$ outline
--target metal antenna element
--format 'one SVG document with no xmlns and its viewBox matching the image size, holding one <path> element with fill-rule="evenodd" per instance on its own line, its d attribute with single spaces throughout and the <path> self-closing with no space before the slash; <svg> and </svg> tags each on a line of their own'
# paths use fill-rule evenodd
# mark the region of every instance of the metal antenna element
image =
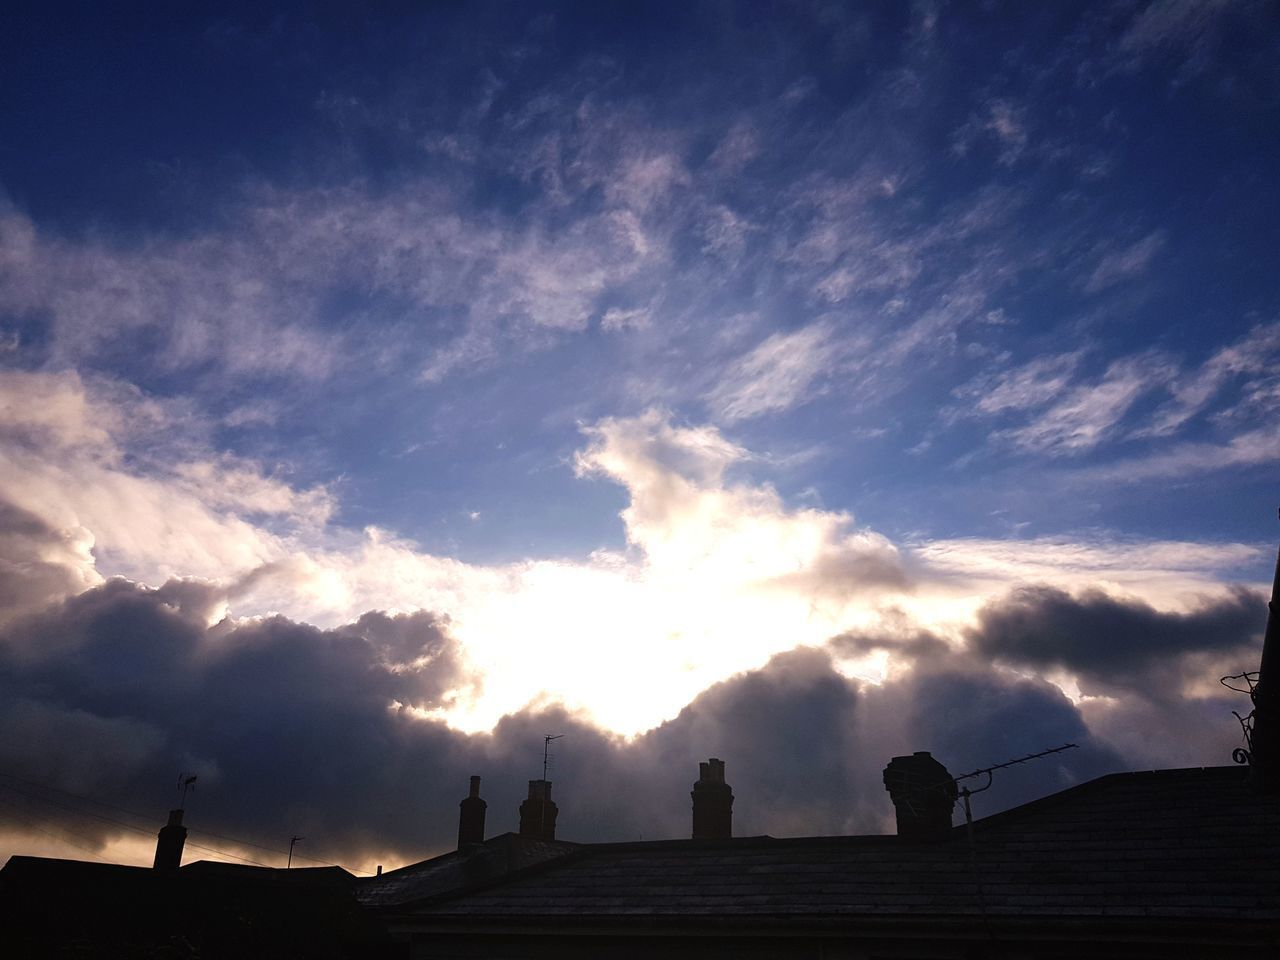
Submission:
<svg viewBox="0 0 1280 960">
<path fill-rule="evenodd" d="M 194 789 L 194 785 L 198 778 L 196 774 L 190 774 L 180 773 L 178 777 L 178 809 L 185 809 L 185 800 L 189 789 Z"/>
<path fill-rule="evenodd" d="M 542 768 L 542 780 L 546 780 L 549 767 L 552 759 L 549 748 L 551 741 L 562 738 L 565 735 L 544 735 L 544 748 Z"/>
<path fill-rule="evenodd" d="M 958 793 L 966 798 L 973 793 L 982 792 L 991 786 L 992 778 L 992 773 L 996 770 L 1002 769 L 1077 747 L 1073 742 L 1056 747 L 1048 749 L 988 767 L 979 769 L 953 778 L 958 785 L 959 781 L 985 775 L 989 778 L 984 786 L 976 790 L 961 787 Z"/>
<path fill-rule="evenodd" d="M 958 789 L 958 797 L 963 799 L 967 826 L 971 830 L 972 823 L 970 797 L 975 794 L 991 788 L 994 771 L 1006 768 L 1070 749 L 1077 748 L 1077 744 L 1069 743 L 1057 747 L 1048 749 L 954 777 L 950 782 L 954 782 Z M 960 781 L 980 776 L 987 776 L 987 781 L 983 786 L 976 789 L 960 786 Z M 934 789 L 945 787 L 947 780 L 935 785 Z"/>
<path fill-rule="evenodd" d="M 294 847 L 296 843 L 304 841 L 305 837 L 294 835 L 290 837 L 289 851 L 287 865 L 287 869 L 291 869 L 291 863 Z"/>
</svg>

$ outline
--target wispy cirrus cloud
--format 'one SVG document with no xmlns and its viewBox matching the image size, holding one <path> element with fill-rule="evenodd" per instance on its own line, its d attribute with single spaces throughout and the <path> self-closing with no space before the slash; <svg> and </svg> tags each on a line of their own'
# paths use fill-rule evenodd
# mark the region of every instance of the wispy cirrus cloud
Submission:
<svg viewBox="0 0 1280 960">
<path fill-rule="evenodd" d="M 1236 378 L 1248 378 L 1242 388 L 1247 395 L 1266 392 L 1265 380 L 1273 377 L 1276 361 L 1280 356 L 1280 324 L 1272 323 L 1257 326 L 1237 342 L 1220 348 L 1196 371 L 1180 377 L 1171 385 L 1172 399 L 1156 411 L 1149 426 L 1140 431 L 1140 435 L 1159 437 L 1172 435 L 1202 411 Z"/>
<path fill-rule="evenodd" d="M 1038 357 L 1016 368 L 980 376 L 954 390 L 953 394 L 958 398 L 973 403 L 972 407 L 956 408 L 955 415 L 960 416 L 975 413 L 989 415 L 1039 408 L 1058 398 L 1070 386 L 1083 355 L 1080 350 L 1067 353 Z"/>
<path fill-rule="evenodd" d="M 813 398 L 812 384 L 839 362 L 843 347 L 832 340 L 832 331 L 826 324 L 818 323 L 793 332 L 773 334 L 733 364 L 706 398 L 720 422 L 730 423 L 770 413 L 784 411 Z"/>
<path fill-rule="evenodd" d="M 1032 422 L 1024 426 L 995 432 L 991 437 L 998 442 L 1007 443 L 1022 450 L 1058 456 L 1082 453 L 1094 448 L 1115 432 L 1125 415 L 1140 396 L 1158 386 L 1167 385 L 1174 371 L 1167 359 L 1155 354 L 1114 361 L 1096 382 L 1076 386 L 1062 396 Z"/>
<path fill-rule="evenodd" d="M 1167 446 L 1148 454 L 1121 458 L 1111 463 L 1072 471 L 1070 476 L 1075 481 L 1122 486 L 1162 479 L 1184 479 L 1188 481 L 1217 472 L 1253 468 L 1280 462 L 1280 431 L 1271 425 L 1259 428 L 1247 429 L 1221 441 L 1185 441 Z"/>
<path fill-rule="evenodd" d="M 952 151 L 963 158 L 981 138 L 986 137 L 993 141 L 997 149 L 997 161 L 1004 166 L 1011 166 L 1019 160 L 1028 146 L 1029 136 L 1027 112 L 1024 106 L 1005 98 L 993 98 L 984 103 L 982 114 L 974 116 L 952 135 Z"/>
<path fill-rule="evenodd" d="M 1109 251 L 1103 255 L 1084 284 L 1086 293 L 1096 293 L 1121 282 L 1142 275 L 1166 243 L 1166 236 L 1163 231 L 1157 230 L 1120 249 Z"/>
</svg>

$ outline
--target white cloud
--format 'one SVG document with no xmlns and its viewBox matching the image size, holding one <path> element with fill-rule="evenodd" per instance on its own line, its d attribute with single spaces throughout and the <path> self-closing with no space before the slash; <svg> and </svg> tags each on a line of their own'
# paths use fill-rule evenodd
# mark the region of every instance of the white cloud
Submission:
<svg viewBox="0 0 1280 960">
<path fill-rule="evenodd" d="M 965 124 L 955 131 L 952 137 L 952 151 L 959 156 L 966 156 L 975 143 L 985 136 L 990 137 L 998 148 L 997 160 L 1003 166 L 1013 166 L 1026 150 L 1029 138 L 1025 108 L 1015 102 L 1002 98 L 992 98 L 984 104 L 983 114 L 971 116 Z"/>
<path fill-rule="evenodd" d="M 1269 425 L 1239 433 L 1224 442 L 1188 442 L 1173 444 L 1148 455 L 1121 459 L 1106 465 L 1074 471 L 1071 475 L 1075 481 L 1105 484 L 1122 484 L 1148 482 L 1159 479 L 1188 479 L 1225 470 L 1255 467 L 1280 461 L 1280 428 Z"/>
<path fill-rule="evenodd" d="M 1034 421 L 1026 426 L 995 432 L 991 438 L 1028 451 L 1062 455 L 1082 453 L 1095 447 L 1110 435 L 1137 399 L 1153 387 L 1167 385 L 1174 373 L 1167 361 L 1153 354 L 1114 361 L 1097 383 L 1078 385 L 1065 394 Z"/>
<path fill-rule="evenodd" d="M 1223 14 L 1234 11 L 1247 11 L 1250 5 L 1229 0 L 1155 0 L 1137 13 L 1116 45 L 1116 62 L 1120 70 L 1129 71 L 1137 69 L 1154 56 L 1173 56 L 1180 61 L 1178 82 L 1207 68 L 1219 41 L 1217 25 Z"/>
<path fill-rule="evenodd" d="M 708 159 L 708 164 L 722 174 L 736 174 L 761 153 L 760 134 L 753 123 L 744 119 L 735 123 L 719 143 Z"/>
<path fill-rule="evenodd" d="M 839 345 L 833 342 L 830 329 L 824 324 L 818 323 L 793 332 L 773 334 L 732 365 L 706 399 L 721 421 L 728 423 L 786 410 L 812 399 L 811 387 L 817 378 L 832 368 L 840 353 Z"/>
<path fill-rule="evenodd" d="M 977 378 L 955 390 L 954 395 L 961 399 L 976 401 L 969 410 L 991 415 L 1009 411 L 1021 411 L 1040 407 L 1058 397 L 1070 383 L 1082 355 L 1079 350 L 1069 353 L 1039 357 L 1017 368 Z"/>
<path fill-rule="evenodd" d="M 0 312 L 49 315 L 53 359 L 68 366 L 109 360 L 121 340 L 156 344 L 148 358 L 168 371 L 214 366 L 233 375 L 285 374 L 321 378 L 377 349 L 378 337 L 366 337 L 363 324 L 381 319 L 381 298 L 388 298 L 397 324 L 408 302 L 423 319 L 396 353 L 427 356 L 427 379 L 439 378 L 458 366 L 487 362 L 508 338 L 528 342 L 530 331 L 574 332 L 585 328 L 602 293 L 665 261 L 665 241 L 626 206 L 585 214 L 566 226 L 554 224 L 545 205 L 517 222 L 467 211 L 456 196 L 429 181 L 410 182 L 387 195 L 375 196 L 363 186 L 296 191 L 259 188 L 227 225 L 185 238 L 134 243 L 106 238 L 70 241 L 43 233 L 24 215 L 0 208 Z M 669 163 L 655 161 L 630 168 L 619 187 L 621 201 L 652 203 L 681 178 Z M 368 298 L 342 325 L 325 321 L 333 292 Z M 462 336 L 450 343 L 430 321 L 432 309 L 464 313 Z"/>
<path fill-rule="evenodd" d="M 909 612 L 918 622 L 954 635 L 993 592 L 1030 578 L 1159 589 L 1214 588 L 1216 571 L 1251 559 L 1248 547 L 1169 544 L 943 542 L 916 544 L 905 552 L 842 512 L 790 506 L 768 485 L 731 481 L 731 474 L 757 458 L 710 426 L 680 426 L 656 410 L 634 418 L 606 419 L 586 428 L 587 442 L 574 461 L 582 481 L 598 476 L 625 488 L 626 551 L 599 550 L 587 557 L 482 565 L 437 556 L 382 530 L 348 531 L 329 526 L 323 494 L 297 490 L 246 463 L 165 448 L 141 461 L 125 453 L 146 447 L 146 437 L 117 432 L 125 412 L 74 378 L 50 376 L 40 387 L 62 412 L 52 420 L 35 411 L 24 425 L 21 407 L 7 407 L 0 496 L 67 536 L 65 551 L 47 559 L 78 569 L 85 587 L 104 573 L 124 573 L 145 583 L 192 575 L 220 582 L 232 613 L 242 617 L 277 612 L 325 626 L 351 621 L 370 608 L 401 612 L 425 608 L 446 615 L 477 687 L 454 691 L 440 714 L 462 729 L 487 730 L 503 714 L 532 702 L 560 701 L 614 732 L 634 733 L 673 715 L 707 686 L 797 646 L 820 646 L 833 636 Z"/>
<path fill-rule="evenodd" d="M 1155 412 L 1150 427 L 1138 432 L 1142 436 L 1167 436 L 1176 432 L 1189 420 L 1204 409 L 1215 396 L 1234 378 L 1243 375 L 1265 375 L 1274 370 L 1280 355 L 1280 324 L 1274 323 L 1256 327 L 1240 340 L 1215 352 L 1194 375 L 1180 378 L 1170 386 L 1174 398 Z"/>
<path fill-rule="evenodd" d="M 1164 245 L 1166 238 L 1163 231 L 1156 230 L 1139 240 L 1121 249 L 1109 252 L 1103 256 L 1085 283 L 1084 289 L 1088 293 L 1095 293 L 1143 273 Z"/>
<path fill-rule="evenodd" d="M 649 326 L 651 322 L 651 315 L 649 309 L 644 307 L 626 309 L 614 307 L 607 310 L 601 318 L 601 328 L 608 332 L 619 332 L 643 329 Z"/>
<path fill-rule="evenodd" d="M 99 570 L 153 580 L 185 575 L 215 578 L 237 575 L 288 554 L 286 542 L 260 524 L 268 520 L 296 529 L 318 528 L 327 522 L 333 503 L 324 490 L 298 490 L 250 462 L 212 453 L 198 442 L 199 429 L 183 411 L 173 412 L 133 389 L 107 381 L 84 382 L 77 374 L 0 372 L 0 492 L 4 499 L 78 541 L 92 543 Z M 171 433 L 189 434 L 177 442 L 168 439 Z"/>
</svg>

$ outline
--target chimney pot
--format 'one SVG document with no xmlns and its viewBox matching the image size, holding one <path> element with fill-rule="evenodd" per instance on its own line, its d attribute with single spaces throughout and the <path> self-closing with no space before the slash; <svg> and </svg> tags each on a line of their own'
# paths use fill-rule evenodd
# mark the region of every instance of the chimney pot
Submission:
<svg viewBox="0 0 1280 960">
<path fill-rule="evenodd" d="M 916 751 L 910 756 L 894 757 L 884 771 L 883 781 L 895 808 L 898 835 L 907 839 L 922 840 L 940 840 L 949 836 L 952 825 L 952 810 L 958 795 L 956 784 L 946 768 L 927 751 Z"/>
<path fill-rule="evenodd" d="M 732 837 L 732 807 L 734 799 L 731 788 L 725 781 L 724 762 L 717 758 L 699 763 L 699 779 L 694 785 L 691 795 L 693 802 L 693 828 L 692 835 L 694 839 L 726 839 Z"/>
<path fill-rule="evenodd" d="M 458 841 L 459 849 L 470 844 L 479 844 L 484 842 L 484 835 L 487 804 L 479 795 L 481 777 L 471 775 L 470 782 L 469 795 L 460 802 Z"/>
</svg>

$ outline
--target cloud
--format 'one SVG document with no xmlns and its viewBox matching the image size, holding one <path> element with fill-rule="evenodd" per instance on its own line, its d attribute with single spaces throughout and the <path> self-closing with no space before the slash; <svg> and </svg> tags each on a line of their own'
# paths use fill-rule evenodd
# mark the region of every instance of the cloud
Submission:
<svg viewBox="0 0 1280 960">
<path fill-rule="evenodd" d="M 1122 70 L 1135 70 L 1150 58 L 1167 57 L 1181 61 L 1179 73 L 1182 79 L 1205 70 L 1209 65 L 1220 41 L 1218 24 L 1225 14 L 1247 8 L 1248 4 L 1234 4 L 1226 0 L 1154 0 L 1136 14 L 1115 46 Z"/>
<path fill-rule="evenodd" d="M 959 399 L 976 401 L 969 411 L 989 415 L 1032 409 L 1042 406 L 1060 396 L 1070 383 L 1082 357 L 1080 350 L 1067 353 L 1038 357 L 1017 368 L 981 376 L 954 390 L 953 394 Z"/>
<path fill-rule="evenodd" d="M 76 410 L 51 428 L 43 406 L 26 423 L 17 404 L 11 426 L 17 441 L 5 445 L 0 494 L 14 510 L 11 561 L 41 598 L 89 586 L 105 573 L 156 584 L 174 576 L 203 578 L 218 585 L 222 604 L 208 616 L 278 614 L 333 627 L 374 608 L 402 614 L 425 608 L 447 613 L 470 665 L 485 675 L 484 685 L 434 709 L 466 729 L 487 729 L 503 714 L 528 703 L 558 700 L 607 727 L 631 733 L 672 716 L 705 686 L 797 645 L 818 644 L 864 615 L 881 595 L 908 588 L 895 547 L 875 532 L 856 529 L 847 514 L 788 507 L 771 487 L 729 483 L 728 472 L 753 456 L 711 427 L 681 427 L 661 413 L 602 421 L 587 429 L 588 442 L 576 460 L 581 477 L 601 476 L 623 487 L 630 501 L 621 516 L 630 550 L 623 554 L 603 549 L 580 559 L 539 559 L 485 566 L 436 555 L 381 530 L 348 531 L 328 523 L 334 500 L 322 490 L 300 490 L 249 461 L 214 456 L 196 438 L 167 447 L 172 412 L 140 395 L 113 396 L 73 377 L 34 380 L 53 402 L 48 409 Z M 648 647 L 652 656 L 622 673 L 605 668 L 620 651 Z M 155 414 L 152 428 L 122 427 L 134 402 Z"/>
<path fill-rule="evenodd" d="M 650 311 L 646 308 L 638 308 L 624 309 L 615 307 L 607 310 L 601 318 L 601 327 L 604 331 L 615 333 L 630 330 L 642 330 L 652 323 Z"/>
<path fill-rule="evenodd" d="M 830 328 L 819 323 L 790 333 L 774 333 L 733 364 L 706 399 L 721 422 L 729 423 L 790 409 L 811 399 L 810 387 L 818 377 L 830 369 L 839 358 L 839 346 L 832 342 Z"/>
<path fill-rule="evenodd" d="M 991 439 L 1028 451 L 1060 456 L 1078 454 L 1096 447 L 1112 434 L 1121 420 L 1140 396 L 1154 387 L 1166 385 L 1173 377 L 1173 370 L 1168 361 L 1156 354 L 1115 360 L 1096 383 L 1078 386 L 1065 394 L 1033 422 L 1025 426 L 995 432 Z"/>
<path fill-rule="evenodd" d="M 560 732 L 554 770 L 561 837 L 583 840 L 679 837 L 689 833 L 688 791 L 700 759 L 724 757 L 735 793 L 736 834 L 806 835 L 891 830 L 891 809 L 878 776 L 891 755 L 930 748 L 956 773 L 1070 739 L 1084 748 L 1026 776 L 1009 775 L 977 807 L 983 814 L 1122 765 L 1122 759 L 1091 734 L 1078 709 L 1052 685 L 979 668 L 952 655 L 921 657 L 915 669 L 877 687 L 848 680 L 821 649 L 793 651 L 702 691 L 674 718 L 633 740 L 616 739 L 553 707 L 512 713 L 485 734 L 464 734 L 407 707 L 446 700 L 458 685 L 470 682 L 447 624 L 430 614 L 395 616 L 373 613 L 328 631 L 278 618 L 207 625 L 201 611 L 217 602 L 211 587 L 188 581 L 151 590 L 116 579 L 59 604 L 0 634 L 0 688 L 6 691 L 0 750 L 7 773 L 54 788 L 163 811 L 154 796 L 178 768 L 197 772 L 201 780 L 187 808 L 193 843 L 210 844 L 201 830 L 268 843 L 292 830 L 310 838 L 307 853 L 367 870 L 377 861 L 393 865 L 452 847 L 457 803 L 471 774 L 483 775 L 490 834 L 513 828 L 524 781 L 535 773 L 542 734 Z M 105 845 L 124 831 L 118 824 L 89 820 L 65 804 L 42 810 L 44 826 Z M 0 820 L 32 812 L 6 789 Z M 224 841 L 216 846 L 259 859 L 272 854 Z M 138 831 L 153 835 L 155 824 L 139 820 Z M 145 858 L 150 840 L 144 837 L 134 855 Z"/>
<path fill-rule="evenodd" d="M 32 373 L 0 370 L 0 456 L 5 468 L 0 484 L 0 497 L 76 542 L 91 545 L 98 561 L 113 571 L 141 578 L 193 575 L 215 578 L 239 575 L 287 554 L 283 540 L 258 521 L 270 521 L 294 530 L 324 526 L 332 510 L 332 497 L 323 489 L 299 490 L 251 461 L 212 452 L 203 436 L 210 428 L 181 404 L 164 404 L 126 385 L 102 379 L 87 381 L 72 373 Z"/>
<path fill-rule="evenodd" d="M 66 382 L 81 413 L 17 432 L 48 456 L 101 457 L 96 480 L 154 499 L 158 517 L 176 503 L 209 519 L 207 550 L 218 553 L 249 532 L 269 556 L 239 577 L 171 579 L 154 588 L 116 578 L 103 583 L 83 538 L 116 530 L 82 504 L 89 527 L 76 540 L 31 510 L 0 511 L 0 548 L 21 576 L 0 619 L 0 755 L 5 771 L 64 790 L 146 806 L 178 768 L 200 773 L 192 824 L 252 840 L 298 831 L 314 840 L 309 852 L 357 865 L 395 863 L 449 847 L 457 798 L 473 772 L 485 776 L 493 833 L 509 827 L 543 733 L 566 732 L 555 772 L 564 836 L 582 839 L 683 836 L 688 826 L 687 791 L 699 759 L 718 754 L 729 760 L 740 834 L 879 831 L 890 821 L 877 773 L 894 753 L 931 748 L 958 772 L 1072 738 L 1086 748 L 1032 780 L 1010 777 L 984 811 L 1153 755 L 1125 737 L 1121 708 L 1072 703 L 1058 687 L 999 666 L 1087 672 L 1097 665 L 1085 654 L 1037 645 L 1043 632 L 1073 638 L 1078 630 L 1172 628 L 1182 663 L 1205 651 L 1244 649 L 1231 638 L 1258 600 L 1243 592 L 1177 613 L 1167 607 L 1195 585 L 1212 594 L 1224 569 L 1254 561 L 1256 551 L 1236 545 L 951 542 L 899 548 L 840 513 L 787 507 L 772 488 L 732 480 L 755 456 L 710 426 L 680 426 L 660 411 L 591 425 L 576 468 L 624 487 L 628 552 L 485 567 L 437 557 L 381 532 L 272 535 L 226 511 L 265 514 L 257 486 L 222 507 L 200 501 L 179 468 L 162 480 L 132 475 L 105 407 L 97 420 L 94 387 Z M 1067 583 L 1167 584 L 1162 607 L 1034 588 L 978 610 L 997 587 L 1055 572 Z M 1147 697 L 1139 683 L 1129 710 L 1161 716 L 1199 749 L 1217 749 L 1234 731 L 1207 735 L 1185 707 Z M 97 843 L 121 844 L 119 829 L 63 811 L 44 823 Z M 1144 633 L 1134 669 L 1153 677 L 1158 660 Z M 324 615 L 328 628 L 265 612 L 273 609 Z M 1126 747 L 1121 755 L 1084 719 L 1087 710 Z M 927 610 L 938 620 L 939 633 L 924 631 Z M 1168 746 L 1160 756 L 1197 759 Z M 145 857 L 146 837 L 129 855 Z"/>
<path fill-rule="evenodd" d="M 1166 236 L 1163 230 L 1155 230 L 1129 246 L 1106 253 L 1098 263 L 1084 285 L 1085 293 L 1096 293 L 1129 279 L 1144 273 L 1166 242 Z"/>
<path fill-rule="evenodd" d="M 1269 426 L 1242 432 L 1224 442 L 1185 442 L 1171 445 L 1150 454 L 1120 459 L 1107 464 L 1075 470 L 1071 475 L 1072 480 L 1092 484 L 1138 484 L 1166 478 L 1177 478 L 1185 480 L 1221 471 L 1261 466 L 1280 460 L 1280 429 Z"/>
<path fill-rule="evenodd" d="M 150 238 L 141 242 L 101 236 L 86 240 L 60 239 L 11 208 L 0 209 L 0 312 L 46 320 L 48 352 L 60 364 L 109 364 L 121 339 L 146 346 L 146 358 L 168 371 L 215 370 L 241 379 L 280 375 L 316 379 L 380 358 L 389 327 L 398 333 L 399 354 L 404 352 L 405 304 L 412 305 L 418 320 L 415 354 L 433 380 L 458 367 L 488 362 L 508 339 L 537 344 L 536 333 L 571 333 L 585 328 L 603 292 L 625 283 L 665 257 L 662 239 L 642 222 L 639 214 L 680 181 L 671 165 L 655 161 L 628 168 L 612 205 L 587 213 L 562 228 L 542 206 L 525 217 L 504 219 L 468 209 L 444 185 L 426 177 L 408 181 L 386 195 L 375 195 L 365 186 L 290 190 L 258 187 L 223 224 L 185 238 Z M 434 325 L 432 319 L 461 311 L 466 324 L 460 338 Z M 335 298 L 353 304 L 340 324 L 329 319 Z"/>
<path fill-rule="evenodd" d="M 880 623 L 892 608 L 906 611 L 923 624 L 954 633 L 994 591 L 1055 576 L 1068 585 L 1103 584 L 1141 593 L 1166 610 L 1189 591 L 1213 592 L 1229 570 L 1254 561 L 1256 550 L 1232 545 L 1130 544 L 1072 540 L 1003 542 L 937 541 L 899 546 L 840 511 L 789 507 L 772 487 L 734 478 L 761 460 L 711 426 L 682 426 L 660 410 L 591 424 L 574 464 L 583 483 L 597 477 L 620 486 L 628 501 L 620 515 L 626 550 L 485 565 L 440 556 L 377 528 L 350 531 L 331 524 L 329 495 L 294 488 L 247 461 L 224 461 L 193 440 L 171 448 L 153 437 L 171 432 L 164 406 L 128 392 L 115 399 L 76 379 L 37 382 L 57 407 L 81 410 L 50 433 L 44 411 L 14 422 L 0 490 L 12 511 L 8 561 L 30 609 L 120 573 L 147 584 L 193 575 L 217 585 L 219 602 L 202 617 L 281 614 L 332 629 L 374 608 L 401 615 L 425 609 L 446 615 L 465 664 L 485 681 L 425 710 L 463 730 L 489 730 L 501 716 L 530 704 L 557 702 L 603 728 L 632 735 L 677 714 L 698 692 L 736 672 L 758 667 L 775 654 Z M 113 402 L 151 409 L 155 427 L 115 432 L 131 421 Z"/>
<path fill-rule="evenodd" d="M 1159 437 L 1171 435 L 1199 413 L 1235 378 L 1253 377 L 1244 387 L 1246 393 L 1266 389 L 1271 371 L 1280 352 L 1280 324 L 1272 323 L 1256 326 L 1237 342 L 1218 349 L 1195 373 L 1178 378 L 1170 387 L 1174 398 L 1155 412 L 1150 426 L 1140 431 L 1137 435 Z"/>
<path fill-rule="evenodd" d="M 1023 587 L 981 609 L 969 640 L 983 656 L 1041 668 L 1060 666 L 1099 681 L 1122 686 L 1145 680 L 1151 666 L 1160 662 L 1173 662 L 1185 654 L 1198 651 L 1227 652 L 1258 643 L 1265 620 L 1265 598 L 1253 591 L 1238 589 L 1226 597 L 1206 601 L 1188 612 L 1160 612 L 1136 598 L 1118 598 L 1093 589 L 1074 597 L 1061 589 L 1044 585 Z"/>
<path fill-rule="evenodd" d="M 980 137 L 989 136 L 998 148 L 998 162 L 1003 166 L 1013 166 L 1023 154 L 1027 147 L 1029 139 L 1027 113 L 1026 108 L 1005 98 L 993 98 L 984 103 L 984 116 L 973 116 L 952 136 L 952 150 L 961 157 L 965 156 Z"/>
<path fill-rule="evenodd" d="M 101 579 L 94 567 L 91 534 L 83 528 L 60 531 L 32 513 L 0 499 L 0 623 L 36 610 L 55 600 L 79 593 L 97 584 Z"/>
</svg>

